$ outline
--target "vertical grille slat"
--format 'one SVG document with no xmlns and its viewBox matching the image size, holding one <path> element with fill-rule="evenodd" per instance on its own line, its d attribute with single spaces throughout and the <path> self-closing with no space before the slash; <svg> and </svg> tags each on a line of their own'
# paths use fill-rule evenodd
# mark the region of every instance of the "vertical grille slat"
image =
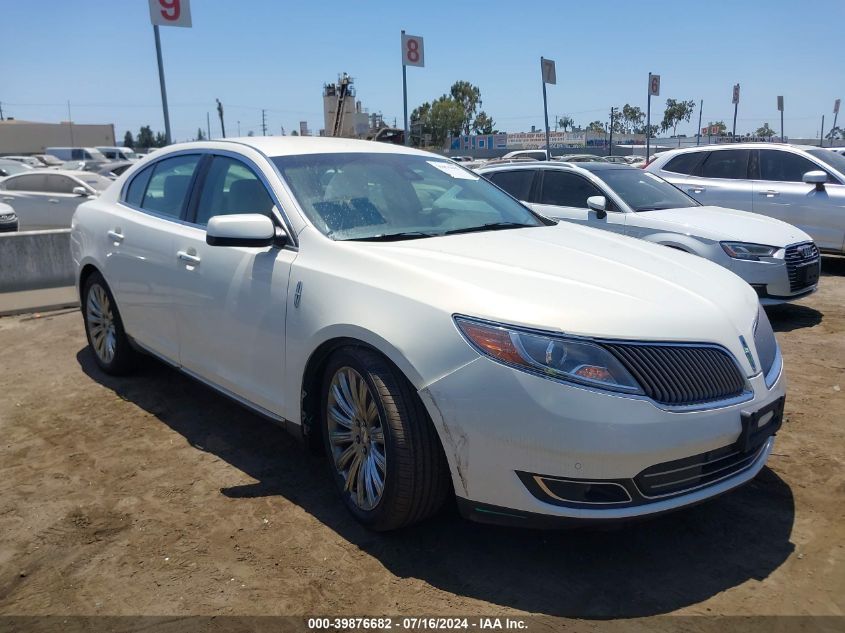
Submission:
<svg viewBox="0 0 845 633">
<path fill-rule="evenodd" d="M 722 400 L 742 395 L 745 387 L 745 378 L 738 366 L 726 350 L 708 345 L 640 344 L 602 342 L 603 346 L 615 356 L 640 384 L 647 396 L 662 404 L 671 405 L 692 405 Z"/>
<path fill-rule="evenodd" d="M 790 286 L 790 292 L 797 292 L 813 285 L 814 284 L 802 284 L 798 279 L 798 268 L 811 265 L 820 266 L 820 253 L 814 242 L 805 242 L 805 243 L 797 244 L 790 246 L 786 249 L 785 258 Z"/>
</svg>

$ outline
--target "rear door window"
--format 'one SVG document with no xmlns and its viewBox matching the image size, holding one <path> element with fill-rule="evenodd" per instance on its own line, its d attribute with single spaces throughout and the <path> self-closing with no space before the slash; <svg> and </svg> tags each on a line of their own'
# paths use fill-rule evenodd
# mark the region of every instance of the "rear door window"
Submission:
<svg viewBox="0 0 845 633">
<path fill-rule="evenodd" d="M 540 200 L 542 204 L 588 209 L 587 198 L 591 196 L 604 195 L 597 187 L 584 178 L 576 174 L 557 170 L 544 170 L 542 189 Z"/>
<path fill-rule="evenodd" d="M 66 176 L 60 175 L 47 175 L 46 190 L 51 193 L 56 193 L 69 194 L 73 193 L 73 188 L 79 185 L 72 179 Z"/>
<path fill-rule="evenodd" d="M 46 174 L 28 174 L 11 178 L 5 182 L 5 189 L 11 191 L 41 192 L 46 192 Z"/>
<path fill-rule="evenodd" d="M 180 218 L 188 198 L 193 177 L 200 159 L 200 155 L 196 154 L 176 156 L 159 161 L 155 165 L 140 206 L 145 210 L 169 217 Z"/>
<path fill-rule="evenodd" d="M 498 171 L 487 176 L 489 180 L 518 200 L 528 201 L 530 197 L 532 187 L 537 171 L 532 169 L 522 169 L 520 170 Z"/>
<path fill-rule="evenodd" d="M 701 176 L 707 178 L 734 179 L 748 179 L 748 166 L 750 150 L 744 149 L 737 149 L 735 150 L 720 150 L 710 152 L 701 167 Z"/>
</svg>

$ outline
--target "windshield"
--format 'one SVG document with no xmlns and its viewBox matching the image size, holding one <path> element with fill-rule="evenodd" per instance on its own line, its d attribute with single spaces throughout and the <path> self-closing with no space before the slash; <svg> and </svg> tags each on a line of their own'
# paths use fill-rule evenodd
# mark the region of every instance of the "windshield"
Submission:
<svg viewBox="0 0 845 633">
<path fill-rule="evenodd" d="M 810 155 L 836 170 L 841 174 L 845 176 L 845 156 L 831 150 L 822 148 L 823 149 L 818 149 L 806 150 Z"/>
<path fill-rule="evenodd" d="M 87 185 L 97 191 L 103 191 L 111 185 L 113 181 L 110 179 L 94 173 L 79 174 L 77 177 Z"/>
<path fill-rule="evenodd" d="M 622 168 L 618 169 L 598 170 L 591 172 L 597 177 L 604 181 L 623 201 L 635 211 L 646 211 L 673 208 L 683 208 L 701 206 L 696 201 L 682 192 L 670 183 L 655 175 L 635 168 Z"/>
<path fill-rule="evenodd" d="M 553 222 L 541 219 L 511 197 L 479 176 L 444 158 L 393 153 L 332 153 L 285 156 L 272 159 L 289 185 L 306 215 L 317 228 L 332 239 L 340 240 L 413 239 L 454 233 L 545 225 Z"/>
</svg>

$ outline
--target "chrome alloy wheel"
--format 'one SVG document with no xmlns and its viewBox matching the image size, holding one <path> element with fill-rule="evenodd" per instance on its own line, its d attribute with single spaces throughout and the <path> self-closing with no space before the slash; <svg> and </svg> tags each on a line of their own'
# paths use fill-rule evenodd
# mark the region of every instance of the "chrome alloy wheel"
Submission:
<svg viewBox="0 0 845 633">
<path fill-rule="evenodd" d="M 327 430 L 335 467 L 344 482 L 344 490 L 359 509 L 368 511 L 376 507 L 382 497 L 387 470 L 384 430 L 375 399 L 363 377 L 355 370 L 347 366 L 337 370 L 330 383 L 327 401 Z"/>
<path fill-rule="evenodd" d="M 86 318 L 88 330 L 93 348 L 99 359 L 104 363 L 109 364 L 114 360 L 116 345 L 116 331 L 112 307 L 107 293 L 101 285 L 94 283 L 89 290 L 86 305 Z"/>
</svg>

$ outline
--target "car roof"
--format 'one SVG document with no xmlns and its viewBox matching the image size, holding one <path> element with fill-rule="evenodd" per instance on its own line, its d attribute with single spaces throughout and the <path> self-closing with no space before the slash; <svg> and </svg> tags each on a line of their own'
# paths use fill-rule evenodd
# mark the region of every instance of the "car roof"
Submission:
<svg viewBox="0 0 845 633">
<path fill-rule="evenodd" d="M 479 172 L 494 171 L 503 171 L 515 169 L 545 169 L 582 170 L 590 172 L 613 170 L 633 170 L 642 171 L 637 168 L 627 165 L 604 162 L 584 162 L 572 163 L 564 161 L 537 161 L 528 163 L 516 163 L 496 165 L 490 165 L 489 167 L 481 166 L 474 170 Z"/>
<path fill-rule="evenodd" d="M 785 143 L 742 142 L 740 143 L 725 143 L 705 145 L 692 147 L 671 149 L 663 152 L 657 155 L 658 158 L 670 154 L 674 155 L 688 152 L 733 149 L 764 149 L 771 148 L 776 149 L 799 150 L 815 149 L 816 146 L 801 145 Z"/>
<path fill-rule="evenodd" d="M 198 141 L 171 145 L 166 147 L 166 151 L 185 149 L 213 149 L 236 144 L 250 147 L 270 157 L 307 154 L 334 153 L 398 153 L 434 157 L 446 160 L 443 156 L 400 145 L 363 140 L 328 137 L 274 136 L 260 137 L 239 137 L 208 141 Z"/>
</svg>

